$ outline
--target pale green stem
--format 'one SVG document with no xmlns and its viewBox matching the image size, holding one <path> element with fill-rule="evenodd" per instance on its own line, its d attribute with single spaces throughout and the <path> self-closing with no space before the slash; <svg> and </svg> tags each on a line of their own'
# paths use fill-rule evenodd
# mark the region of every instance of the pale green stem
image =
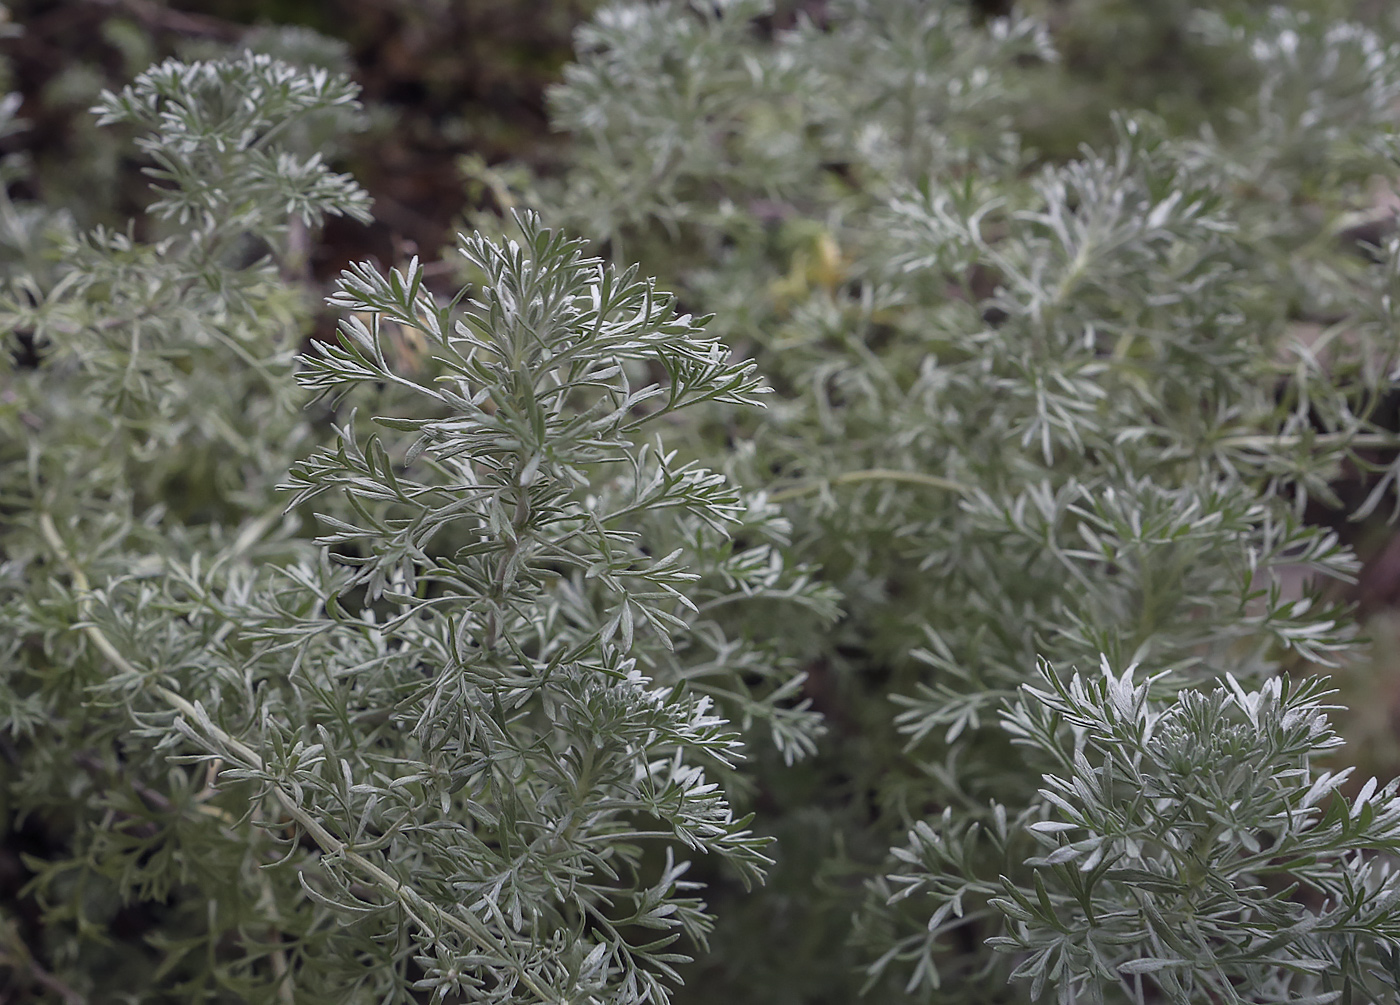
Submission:
<svg viewBox="0 0 1400 1005">
<path fill-rule="evenodd" d="M 1215 442 L 1217 446 L 1263 448 L 1296 446 L 1309 443 L 1321 446 L 1340 446 L 1362 448 L 1400 448 L 1400 435 L 1387 433 L 1323 433 L 1319 434 L 1247 434 L 1227 436 Z"/>
<path fill-rule="evenodd" d="M 917 472 L 875 468 L 848 472 L 829 479 L 819 479 L 770 493 L 768 498 L 775 503 L 817 492 L 824 486 L 833 487 L 864 482 L 877 481 L 903 482 L 965 495 L 972 491 L 968 486 L 953 480 Z"/>
<path fill-rule="evenodd" d="M 432 934 L 433 928 L 424 919 L 423 915 L 435 917 L 468 938 L 483 950 L 509 961 L 510 954 L 494 935 L 474 916 L 464 918 L 442 911 L 411 888 L 367 858 L 351 849 L 302 807 L 292 794 L 275 781 L 268 779 L 269 788 L 286 811 L 312 838 L 325 854 L 339 857 L 396 899 L 424 933 Z M 215 725 L 204 711 L 181 695 L 163 686 L 156 689 L 169 705 L 201 728 L 214 741 L 241 759 L 254 771 L 265 773 L 266 769 L 259 754 Z M 90 582 L 70 554 L 49 514 L 41 513 L 38 518 L 41 533 L 56 555 L 68 569 L 78 593 L 79 615 L 86 622 L 91 591 Z M 123 672 L 141 676 L 140 671 L 127 661 L 99 628 L 89 622 L 82 630 L 106 659 Z M 522 984 L 544 1001 L 568 1005 L 545 990 L 529 973 L 521 969 L 518 974 Z"/>
<path fill-rule="evenodd" d="M 45 988 L 61 999 L 65 1005 L 87 1005 L 87 999 L 44 968 L 34 957 L 29 947 L 20 934 L 14 921 L 7 919 L 0 926 L 0 965 L 7 966 L 13 974 L 26 976 L 33 982 Z"/>
</svg>

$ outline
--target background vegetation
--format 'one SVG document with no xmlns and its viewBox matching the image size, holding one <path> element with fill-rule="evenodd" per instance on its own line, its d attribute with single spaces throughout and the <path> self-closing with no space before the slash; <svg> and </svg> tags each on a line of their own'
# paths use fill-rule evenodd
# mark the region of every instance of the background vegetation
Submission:
<svg viewBox="0 0 1400 1005">
<path fill-rule="evenodd" d="M 910 877 L 923 865 L 953 871 L 905 822 L 941 812 L 951 791 L 975 803 L 1014 795 L 1024 783 L 996 777 L 957 781 L 955 759 L 909 754 L 911 744 L 987 727 L 967 691 L 919 691 L 927 666 L 951 674 L 974 641 L 928 630 L 920 570 L 877 573 L 902 561 L 901 541 L 957 518 L 947 501 L 897 502 L 877 483 L 836 501 L 831 487 L 844 471 L 921 467 L 919 430 L 881 424 L 921 393 L 909 334 L 921 326 L 1001 324 L 1025 305 L 997 301 L 996 263 L 972 258 L 945 266 L 965 283 L 962 302 L 979 317 L 950 319 L 920 306 L 851 303 L 855 284 L 908 270 L 923 234 L 998 195 L 1027 213 L 1089 202 L 1094 178 L 1053 175 L 1091 148 L 1106 158 L 1096 169 L 1151 201 L 1196 169 L 1231 179 L 1238 238 L 1224 244 L 1197 219 L 1162 211 L 1171 235 L 1160 260 L 1222 304 L 1237 294 L 1210 271 L 1219 259 L 1290 292 L 1286 302 L 1246 305 L 1304 342 L 1353 312 L 1384 310 L 1368 270 L 1390 233 L 1396 203 L 1388 152 L 1362 149 L 1400 99 L 1378 70 L 1375 94 L 1337 70 L 1332 91 L 1318 81 L 1329 52 L 1316 52 L 1293 92 L 1285 72 L 1265 103 L 1270 66 L 1230 32 L 1269 21 L 1271 4 L 1057 0 L 972 4 L 949 34 L 968 45 L 943 54 L 965 80 L 985 68 L 994 84 L 964 107 L 932 112 L 914 170 L 874 149 L 850 157 L 835 140 L 855 134 L 854 99 L 806 90 L 848 72 L 875 90 L 892 36 L 871 29 L 866 64 L 793 85 L 771 67 L 772 107 L 733 98 L 725 78 L 799 24 L 827 25 L 827 4 L 785 4 L 738 29 L 715 77 L 658 64 L 653 107 L 639 89 L 616 91 L 630 49 L 600 31 L 571 42 L 597 4 L 539 2 L 211 3 L 93 2 L 13 3 L 5 53 L 20 120 L 2 139 L 9 196 L 23 212 L 63 210 L 78 228 L 132 225 L 138 242 L 163 235 L 129 130 L 97 129 L 88 111 L 104 88 L 117 88 L 164 55 L 199 58 L 244 46 L 349 71 L 363 88 L 363 131 L 336 138 L 336 168 L 354 174 L 375 201 L 373 223 L 345 215 L 290 233 L 280 268 L 293 293 L 260 306 L 300 340 L 330 340 L 337 312 L 319 305 L 343 267 L 368 258 L 386 271 L 422 255 L 426 287 L 450 295 L 460 274 L 438 258 L 469 225 L 494 233 L 505 212 L 530 205 L 680 293 L 683 308 L 719 313 L 712 330 L 759 363 L 782 399 L 771 421 L 714 411 L 675 442 L 699 458 L 724 443 L 757 442 L 730 458 L 730 473 L 748 489 L 769 486 L 849 612 L 837 628 L 822 627 L 830 596 L 810 594 L 810 618 L 788 624 L 799 641 L 773 651 L 806 674 L 799 697 L 825 717 L 828 734 L 816 755 L 791 768 L 814 729 L 798 720 L 774 727 L 780 742 L 754 747 L 755 769 L 725 782 L 781 851 L 765 897 L 747 898 L 738 872 L 707 859 L 695 866 L 721 922 L 678 1000 L 850 1001 L 869 980 L 878 999 L 998 1000 L 998 975 L 949 968 L 964 990 L 939 989 L 923 960 L 949 960 L 919 943 L 920 908 L 902 914 L 866 886 L 895 844 Z M 1386 456 L 1362 454 L 1311 467 L 1298 536 L 1277 541 L 1277 576 L 1304 575 L 1298 555 L 1333 531 L 1363 559 L 1353 583 L 1328 586 L 1317 603 L 1358 604 L 1377 640 L 1372 656 L 1346 665 L 1340 731 L 1353 742 L 1335 761 L 1387 779 L 1400 769 L 1394 723 L 1400 698 L 1400 549 L 1379 507 L 1369 520 L 1351 521 L 1382 481 Z M 42 863 L 70 852 L 72 821 L 56 810 L 13 816 L 0 856 L 10 995 L 17 1001 L 72 992 L 46 980 L 63 955 L 45 928 L 69 924 L 116 973 L 123 946 L 145 945 L 172 925 L 164 907 L 140 900 L 105 912 L 99 931 L 43 908 Z M 144 492 L 197 528 L 227 518 L 255 489 L 218 485 L 216 450 L 142 473 Z M 1141 641 L 1149 656 L 1182 659 L 1208 642 L 1245 665 L 1255 657 L 1166 616 L 1131 641 L 1107 615 L 1059 650 L 1088 673 L 1087 651 L 1107 649 L 1120 672 Z M 678 133 L 683 152 L 655 176 L 639 140 L 666 133 L 665 98 L 690 84 L 711 103 L 704 113 L 725 132 Z M 1289 17 L 1367 25 L 1382 48 L 1400 39 L 1400 17 L 1384 3 L 1300 0 L 1274 13 L 1276 41 Z M 869 324 L 870 371 L 820 373 L 833 331 L 857 315 Z M 987 500 L 968 525 L 1025 552 L 1032 577 L 1033 517 L 1017 526 Z M 1276 640 L 1267 657 L 1299 677 L 1347 637 Z M 1259 374 L 1225 350 L 1211 357 L 1225 400 Z M 994 221 L 1025 263 L 1048 251 L 1007 216 Z M 1395 399 L 1367 400 L 1368 436 L 1397 428 Z M 928 177 L 967 179 L 965 206 L 940 207 Z M 997 17 L 1034 15 L 1048 34 L 995 35 Z M 969 364 L 967 384 L 936 389 L 970 413 L 982 389 Z M 1110 275 L 1104 298 L 1153 297 L 1163 291 Z M 16 329 L 8 347 L 18 369 L 39 362 L 34 340 Z M 1205 135 L 1199 165 L 1156 147 Z M 1028 639 L 978 640 L 982 654 L 1017 653 Z M 1070 196 L 1034 190 L 1035 178 L 1069 178 Z M 296 451 L 290 446 L 261 458 L 273 479 Z M 1130 148 L 1146 167 L 1114 171 L 1113 150 Z M 1256 472 L 1273 488 L 1314 462 L 1297 457 L 1298 470 Z M 1309 129 L 1297 129 L 1316 94 L 1331 102 Z M 1315 567 L 1348 574 L 1345 562 L 1318 546 Z M 763 635 L 739 614 L 725 624 L 738 637 Z M 897 392 L 869 384 L 881 367 L 896 375 Z M 932 555 L 944 572 L 978 555 Z M 578 55 L 569 90 L 546 94 Z M 1000 739 L 980 740 L 976 756 L 1001 757 Z M 1130 137 L 1120 110 L 1148 112 Z M 8 247 L 8 261 L 29 263 L 33 248 Z M 1329 422 L 1285 397 L 1280 409 Z M 1195 545 L 1204 556 L 1245 538 Z M 792 404 L 830 378 L 829 394 Z M 915 906 L 932 880 L 910 880 Z M 1037 597 L 1017 599 L 1032 624 Z M 1017 152 L 999 146 L 1004 133 L 1021 138 Z M 655 52 L 675 42 L 661 25 Z M 879 216 L 892 192 L 900 211 Z M 980 942 L 977 928 L 951 936 Z"/>
</svg>

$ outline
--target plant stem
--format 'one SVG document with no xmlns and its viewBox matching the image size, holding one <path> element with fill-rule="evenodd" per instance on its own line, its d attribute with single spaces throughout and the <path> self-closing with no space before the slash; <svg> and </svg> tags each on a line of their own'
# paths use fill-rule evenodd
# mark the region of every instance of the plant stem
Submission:
<svg viewBox="0 0 1400 1005">
<path fill-rule="evenodd" d="M 778 502 L 801 497 L 820 490 L 824 486 L 833 487 L 871 481 L 885 481 L 902 482 L 949 491 L 964 495 L 971 491 L 968 486 L 953 480 L 923 473 L 890 469 L 875 468 L 847 472 L 829 479 L 818 479 L 775 491 L 769 494 L 769 501 Z"/>
</svg>

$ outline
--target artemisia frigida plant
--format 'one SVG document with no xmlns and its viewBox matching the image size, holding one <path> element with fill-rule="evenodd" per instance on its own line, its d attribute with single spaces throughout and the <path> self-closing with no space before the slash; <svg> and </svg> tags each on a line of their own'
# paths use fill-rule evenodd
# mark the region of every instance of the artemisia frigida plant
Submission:
<svg viewBox="0 0 1400 1005">
<path fill-rule="evenodd" d="M 693 947 L 714 946 L 681 994 L 690 1001 L 891 1002 L 1381 1002 L 1398 994 L 1400 794 L 1321 762 L 1337 746 L 1326 685 L 1289 671 L 1354 651 L 1356 628 L 1324 588 L 1357 568 L 1334 534 L 1302 520 L 1348 471 L 1374 476 L 1362 515 L 1394 493 L 1397 244 L 1340 249 L 1336 240 L 1397 175 L 1398 25 L 1322 18 L 1344 4 L 1174 6 L 1199 51 L 1245 69 L 1230 110 L 1186 132 L 1129 109 L 1097 150 L 1046 163 L 1024 144 L 1041 93 L 1061 81 L 1051 33 L 1029 17 L 978 23 L 954 2 L 835 0 L 783 31 L 761 0 L 673 0 L 602 7 L 554 104 L 577 154 L 559 184 L 524 193 L 481 171 L 500 201 L 538 204 L 460 242 L 461 290 L 441 291 L 418 261 L 346 271 L 331 300 L 342 319 L 337 341 L 301 351 L 307 308 L 294 276 L 299 233 L 332 213 L 367 218 L 364 193 L 325 164 L 318 138 L 352 123 L 356 92 L 341 74 L 252 54 L 159 65 L 98 105 L 100 120 L 131 129 L 157 183 L 145 230 L 84 232 L 42 206 L 0 203 L 5 368 L 0 389 L 0 757 L 9 845 L 29 848 L 0 936 L 10 988 L 34 1001 L 666 1002 Z M 635 257 L 714 321 L 698 322 L 626 264 Z M 597 240 L 610 265 L 540 219 Z"/>
<path fill-rule="evenodd" d="M 4 327 L 17 350 L 3 371 L 3 534 L 0 538 L 0 762 L 6 827 L 30 846 L 27 886 L 8 906 L 0 953 L 25 1001 L 662 1003 L 712 924 L 687 865 L 709 855 L 745 884 L 763 875 L 766 844 L 732 809 L 715 777 L 732 775 L 748 730 L 791 759 L 811 749 L 819 725 L 794 694 L 801 680 L 782 646 L 727 636 L 713 611 L 799 606 L 814 624 L 833 615 L 830 590 L 784 560 L 788 528 L 771 503 L 741 496 L 722 474 L 680 460 L 657 436 L 697 403 L 754 404 L 763 388 L 753 371 L 634 270 L 615 270 L 524 214 L 513 239 L 463 238 L 459 250 L 470 282 L 453 296 L 431 292 L 418 261 L 384 272 L 365 264 L 346 271 L 330 303 L 343 314 L 338 339 L 302 354 L 304 294 L 282 277 L 292 226 L 315 227 L 327 213 L 368 218 L 368 199 L 349 177 L 331 172 L 307 139 L 355 108 L 355 89 L 343 75 L 247 53 L 222 60 L 159 64 L 97 106 L 101 121 L 134 128 L 156 183 L 153 240 L 107 229 L 80 234 L 61 219 L 6 202 Z"/>
<path fill-rule="evenodd" d="M 1394 490 L 1398 246 L 1348 234 L 1393 202 L 1400 53 L 1392 11 L 1349 22 L 1338 4 L 1165 3 L 1149 15 L 1190 39 L 1193 57 L 1231 67 L 1229 101 L 1192 122 L 1126 107 L 1070 160 L 1047 160 L 1025 138 L 1048 133 L 1046 98 L 1069 84 L 1052 36 L 1062 5 L 1022 4 L 1018 16 L 979 23 L 960 2 L 833 0 L 790 17 L 763 0 L 612 2 L 578 36 L 579 58 L 554 96 L 555 123 L 575 138 L 570 169 L 551 182 L 473 169 L 502 203 L 525 202 L 675 286 L 776 388 L 766 412 L 699 424 L 674 441 L 700 459 L 731 443 L 727 469 L 793 520 L 792 558 L 813 564 L 841 594 L 845 617 L 824 633 L 802 632 L 810 694 L 832 727 L 814 759 L 793 768 L 761 759 L 753 775 L 760 825 L 776 836 L 774 880 L 760 894 L 723 896 L 712 954 L 685 999 L 765 1002 L 960 1002 L 1385 1002 L 1398 994 L 1400 803 L 1395 785 L 1364 784 L 1321 762 L 1335 746 L 1326 688 L 1306 675 L 1355 651 L 1358 632 L 1337 597 L 1358 564 L 1334 533 L 1302 518 L 1340 505 L 1335 480 L 1372 475 L 1352 515 L 1375 512 Z M 795 634 L 789 623 L 748 624 L 758 638 Z"/>
</svg>

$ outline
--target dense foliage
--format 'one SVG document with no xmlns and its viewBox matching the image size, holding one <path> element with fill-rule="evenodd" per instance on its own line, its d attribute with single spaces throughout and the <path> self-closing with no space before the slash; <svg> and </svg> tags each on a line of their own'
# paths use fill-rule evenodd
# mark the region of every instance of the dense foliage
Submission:
<svg viewBox="0 0 1400 1005">
<path fill-rule="evenodd" d="M 1107 115 L 1076 154 L 1039 146 L 1046 102 L 1086 70 L 1057 47 L 1055 16 L 980 19 L 956 3 L 842 0 L 778 28 L 763 0 L 664 0 L 600 8 L 552 105 L 575 153 L 559 177 L 468 165 L 503 213 L 474 219 L 449 263 L 355 264 L 332 292 L 337 338 L 309 344 L 300 255 L 327 215 L 370 216 L 355 181 L 326 167 L 335 137 L 360 123 L 354 88 L 300 35 L 251 51 L 159 64 L 98 103 L 98 121 L 131 131 L 156 187 L 143 232 L 79 228 L 60 209 L 6 199 L 0 218 L 7 357 L 0 375 L 0 791 L 11 836 L 34 835 L 22 914 L 5 918 L 0 943 L 16 995 L 48 1001 L 853 1001 L 1195 1002 L 1382 1001 L 1400 993 L 1400 790 L 1337 767 L 1329 687 L 1311 673 L 1355 656 L 1362 642 L 1340 591 L 1357 558 L 1316 513 L 1340 506 L 1339 484 L 1365 482 L 1358 520 L 1395 508 L 1400 249 L 1385 227 L 1399 161 L 1400 27 L 1331 17 L 1321 6 L 1162 8 L 1196 61 L 1228 68 L 1229 112 L 1180 103 Z"/>
<path fill-rule="evenodd" d="M 1127 790 L 1133 806 L 1059 840 L 1086 857 L 1046 855 L 1036 822 L 1069 823 L 1040 775 L 1092 741 L 1093 730 L 1058 710 L 1030 749 L 1018 750 L 1001 717 L 1038 715 L 1037 660 L 1061 674 L 1143 665 L 1154 701 L 1233 675 L 1258 684 L 1299 663 L 1330 663 L 1355 644 L 1346 613 L 1328 602 L 1356 565 L 1331 532 L 1300 520 L 1309 505 L 1334 503 L 1338 475 L 1383 464 L 1393 437 L 1395 247 L 1350 251 L 1336 237 L 1395 172 L 1392 139 L 1400 50 L 1374 29 L 1294 10 L 1193 12 L 1192 38 L 1221 62 L 1248 64 L 1231 115 L 1182 135 L 1160 116 L 1125 111 L 1104 145 L 1065 163 L 1042 163 L 1020 127 L 1062 74 L 1045 31 L 1030 19 L 976 25 L 955 6 L 871 2 L 833 6 L 829 18 L 768 40 L 750 30 L 759 6 L 620 5 L 601 12 L 554 107 L 581 149 L 565 184 L 533 194 L 567 224 L 673 281 L 773 383 L 782 398 L 743 430 L 730 470 L 783 505 L 795 524 L 794 549 L 842 591 L 844 617 L 825 637 L 807 635 L 809 668 L 835 734 L 812 767 L 761 774 L 761 788 L 786 808 L 777 899 L 723 905 L 719 957 L 730 996 L 808 1000 L 843 987 L 842 970 L 864 968 L 873 993 L 991 1001 L 1013 973 L 1068 1000 L 1161 992 L 1183 1002 L 1247 987 L 1257 1001 L 1363 987 L 1388 942 L 1320 941 L 1298 968 L 1275 953 L 1284 932 L 1305 922 L 1279 883 L 1274 915 L 1237 898 L 1265 878 L 1231 864 L 1273 812 L 1240 800 L 1259 779 L 1185 772 L 1177 802 L 1141 796 L 1144 752 L 1123 753 L 1135 774 L 1114 782 L 1115 761 L 1073 763 L 1076 792 Z M 1210 934 L 1162 945 L 1153 934 L 1186 930 L 1217 910 Z M 1200 736 L 1162 732 L 1175 757 L 1194 755 Z M 1199 842 L 1217 852 L 1180 875 L 1179 855 Z M 1310 784 L 1304 761 L 1277 767 L 1302 796 Z M 1380 506 L 1393 473 L 1385 469 L 1356 516 Z M 1090 921 L 1060 919 L 1059 897 L 1082 902 Z M 1135 935 L 1096 920 L 1101 895 Z M 790 930 L 777 944 L 746 951 L 761 928 Z M 1166 846 L 1143 851 L 1128 837 L 1140 826 Z M 1198 885 L 1229 898 L 1203 907 L 1190 894 Z M 1134 899 L 1155 882 L 1170 884 L 1152 906 Z M 1313 896 L 1336 894 L 1335 871 Z M 1020 904 L 1040 894 L 1034 923 Z"/>
</svg>

